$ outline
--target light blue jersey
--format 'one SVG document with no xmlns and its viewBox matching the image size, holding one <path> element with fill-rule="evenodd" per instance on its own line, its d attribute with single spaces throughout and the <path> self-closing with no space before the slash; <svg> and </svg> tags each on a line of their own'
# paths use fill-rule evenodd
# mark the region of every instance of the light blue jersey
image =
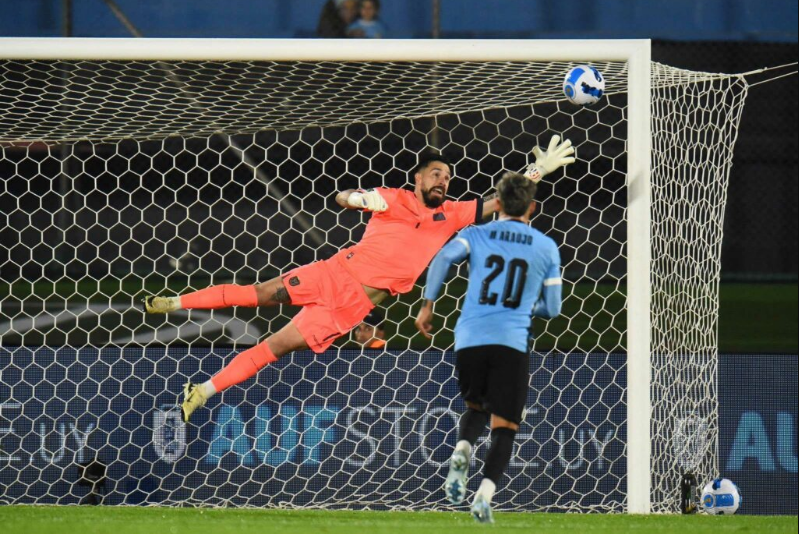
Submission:
<svg viewBox="0 0 799 534">
<path fill-rule="evenodd" d="M 551 318 L 560 314 L 562 291 L 559 252 L 554 240 L 519 220 L 499 220 L 484 225 L 465 228 L 437 254 L 429 268 L 425 298 L 435 301 L 451 264 L 469 259 L 469 279 L 465 301 L 455 329 L 455 350 L 484 345 L 502 345 L 527 353 L 532 316 Z"/>
</svg>

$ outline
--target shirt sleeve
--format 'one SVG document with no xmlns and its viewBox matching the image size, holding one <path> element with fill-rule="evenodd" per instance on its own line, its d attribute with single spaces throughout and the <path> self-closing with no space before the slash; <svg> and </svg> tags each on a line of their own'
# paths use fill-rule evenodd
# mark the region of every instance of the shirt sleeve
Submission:
<svg viewBox="0 0 799 534">
<path fill-rule="evenodd" d="M 561 272 L 561 261 L 559 251 L 553 241 L 549 254 L 549 264 L 546 276 L 544 280 L 544 287 L 555 285 L 562 285 Z"/>
<path fill-rule="evenodd" d="M 453 214 L 453 218 L 456 224 L 456 228 L 459 230 L 472 224 L 479 224 L 482 220 L 483 201 L 481 198 L 469 201 L 456 201 L 452 203 L 451 207 Z"/>
<path fill-rule="evenodd" d="M 462 232 L 443 247 L 434 258 L 430 265 L 427 276 L 427 282 L 423 298 L 433 301 L 438 297 L 442 286 L 451 265 L 462 261 L 468 257 L 470 252 L 470 244 Z"/>
<path fill-rule="evenodd" d="M 549 260 L 549 264 L 546 276 L 543 282 L 542 292 L 540 297 L 533 307 L 532 315 L 536 317 L 546 318 L 550 319 L 558 316 L 561 312 L 562 300 L 562 282 L 559 250 L 556 245 L 552 243 Z"/>
</svg>

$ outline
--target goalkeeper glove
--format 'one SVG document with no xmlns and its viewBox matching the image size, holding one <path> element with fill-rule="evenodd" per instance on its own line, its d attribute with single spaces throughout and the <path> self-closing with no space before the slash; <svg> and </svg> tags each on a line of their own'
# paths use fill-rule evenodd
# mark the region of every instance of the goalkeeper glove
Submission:
<svg viewBox="0 0 799 534">
<path fill-rule="evenodd" d="M 575 161 L 573 148 L 570 140 L 564 140 L 561 144 L 559 135 L 554 135 L 551 139 L 547 150 L 544 152 L 537 146 L 533 148 L 533 153 L 536 159 L 535 163 L 528 166 L 523 174 L 537 184 L 544 176 L 553 172 L 563 166 L 571 164 Z"/>
<path fill-rule="evenodd" d="M 348 204 L 353 207 L 374 212 L 383 212 L 387 210 L 388 206 L 385 200 L 377 190 L 371 189 L 363 192 L 357 191 L 350 194 L 347 200 Z"/>
</svg>

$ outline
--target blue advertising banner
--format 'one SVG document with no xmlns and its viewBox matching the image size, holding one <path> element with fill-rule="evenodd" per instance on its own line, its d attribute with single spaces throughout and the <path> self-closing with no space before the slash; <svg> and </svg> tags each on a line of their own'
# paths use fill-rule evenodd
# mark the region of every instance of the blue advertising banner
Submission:
<svg viewBox="0 0 799 534">
<path fill-rule="evenodd" d="M 797 355 L 723 355 L 720 360 L 718 380 L 719 400 L 719 448 L 721 473 L 738 485 L 743 497 L 739 513 L 752 514 L 797 514 Z"/>
<path fill-rule="evenodd" d="M 306 505 L 435 508 L 446 507 L 441 491 L 463 406 L 458 394 L 453 354 L 340 351 L 319 356 L 300 352 L 262 371 L 257 378 L 217 396 L 195 414 L 190 425 L 182 424 L 176 404 L 184 382 L 213 375 L 234 352 L 229 350 L 20 348 L 0 350 L 0 484 L 5 502 L 69 503 L 81 501 L 89 488 L 77 485 L 80 465 L 95 459 L 107 467 L 105 504 L 178 503 L 248 505 Z M 499 509 L 538 510 L 596 509 L 622 511 L 624 499 L 625 381 L 624 355 L 540 355 L 531 358 L 532 385 L 526 416 L 518 435 L 518 445 L 497 500 Z M 478 443 L 472 473 L 479 473 L 488 431 Z M 470 481 L 476 490 L 480 476 Z"/>
<path fill-rule="evenodd" d="M 0 503 L 79 503 L 90 489 L 80 483 L 81 466 L 95 460 L 105 466 L 104 504 L 168 503 L 265 506 L 286 505 L 397 507 L 447 509 L 441 490 L 461 411 L 452 353 L 345 351 L 323 354 L 299 353 L 264 370 L 255 378 L 217 396 L 195 414 L 190 425 L 183 424 L 176 406 L 184 382 L 209 377 L 236 353 L 232 350 L 186 349 L 0 348 Z M 515 452 L 497 499 L 499 510 L 623 510 L 625 499 L 625 355 L 573 354 L 569 355 L 534 355 L 531 359 L 531 389 Z M 796 514 L 797 470 L 796 442 L 797 356 L 722 356 L 719 362 L 719 463 L 722 474 L 737 483 L 744 497 L 740 513 Z M 489 432 L 479 441 L 471 473 L 480 473 Z M 469 489 L 476 489 L 480 476 L 472 476 Z"/>
</svg>

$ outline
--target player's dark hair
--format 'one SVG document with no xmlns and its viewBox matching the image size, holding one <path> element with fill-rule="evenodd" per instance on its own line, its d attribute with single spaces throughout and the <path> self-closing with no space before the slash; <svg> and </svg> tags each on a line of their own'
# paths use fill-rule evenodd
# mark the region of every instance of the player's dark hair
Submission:
<svg viewBox="0 0 799 534">
<path fill-rule="evenodd" d="M 533 181 L 518 173 L 512 172 L 507 172 L 502 177 L 496 188 L 504 213 L 512 217 L 518 217 L 525 214 L 534 200 L 537 190 L 537 185 Z"/>
<path fill-rule="evenodd" d="M 445 164 L 451 166 L 449 160 L 443 155 L 435 151 L 426 151 L 420 155 L 416 168 L 414 170 L 414 174 L 422 171 L 426 169 L 431 163 L 436 162 L 440 162 Z"/>
<path fill-rule="evenodd" d="M 363 322 L 375 328 L 384 330 L 384 323 L 385 317 L 383 313 L 376 309 L 373 309 L 363 320 Z"/>
</svg>

